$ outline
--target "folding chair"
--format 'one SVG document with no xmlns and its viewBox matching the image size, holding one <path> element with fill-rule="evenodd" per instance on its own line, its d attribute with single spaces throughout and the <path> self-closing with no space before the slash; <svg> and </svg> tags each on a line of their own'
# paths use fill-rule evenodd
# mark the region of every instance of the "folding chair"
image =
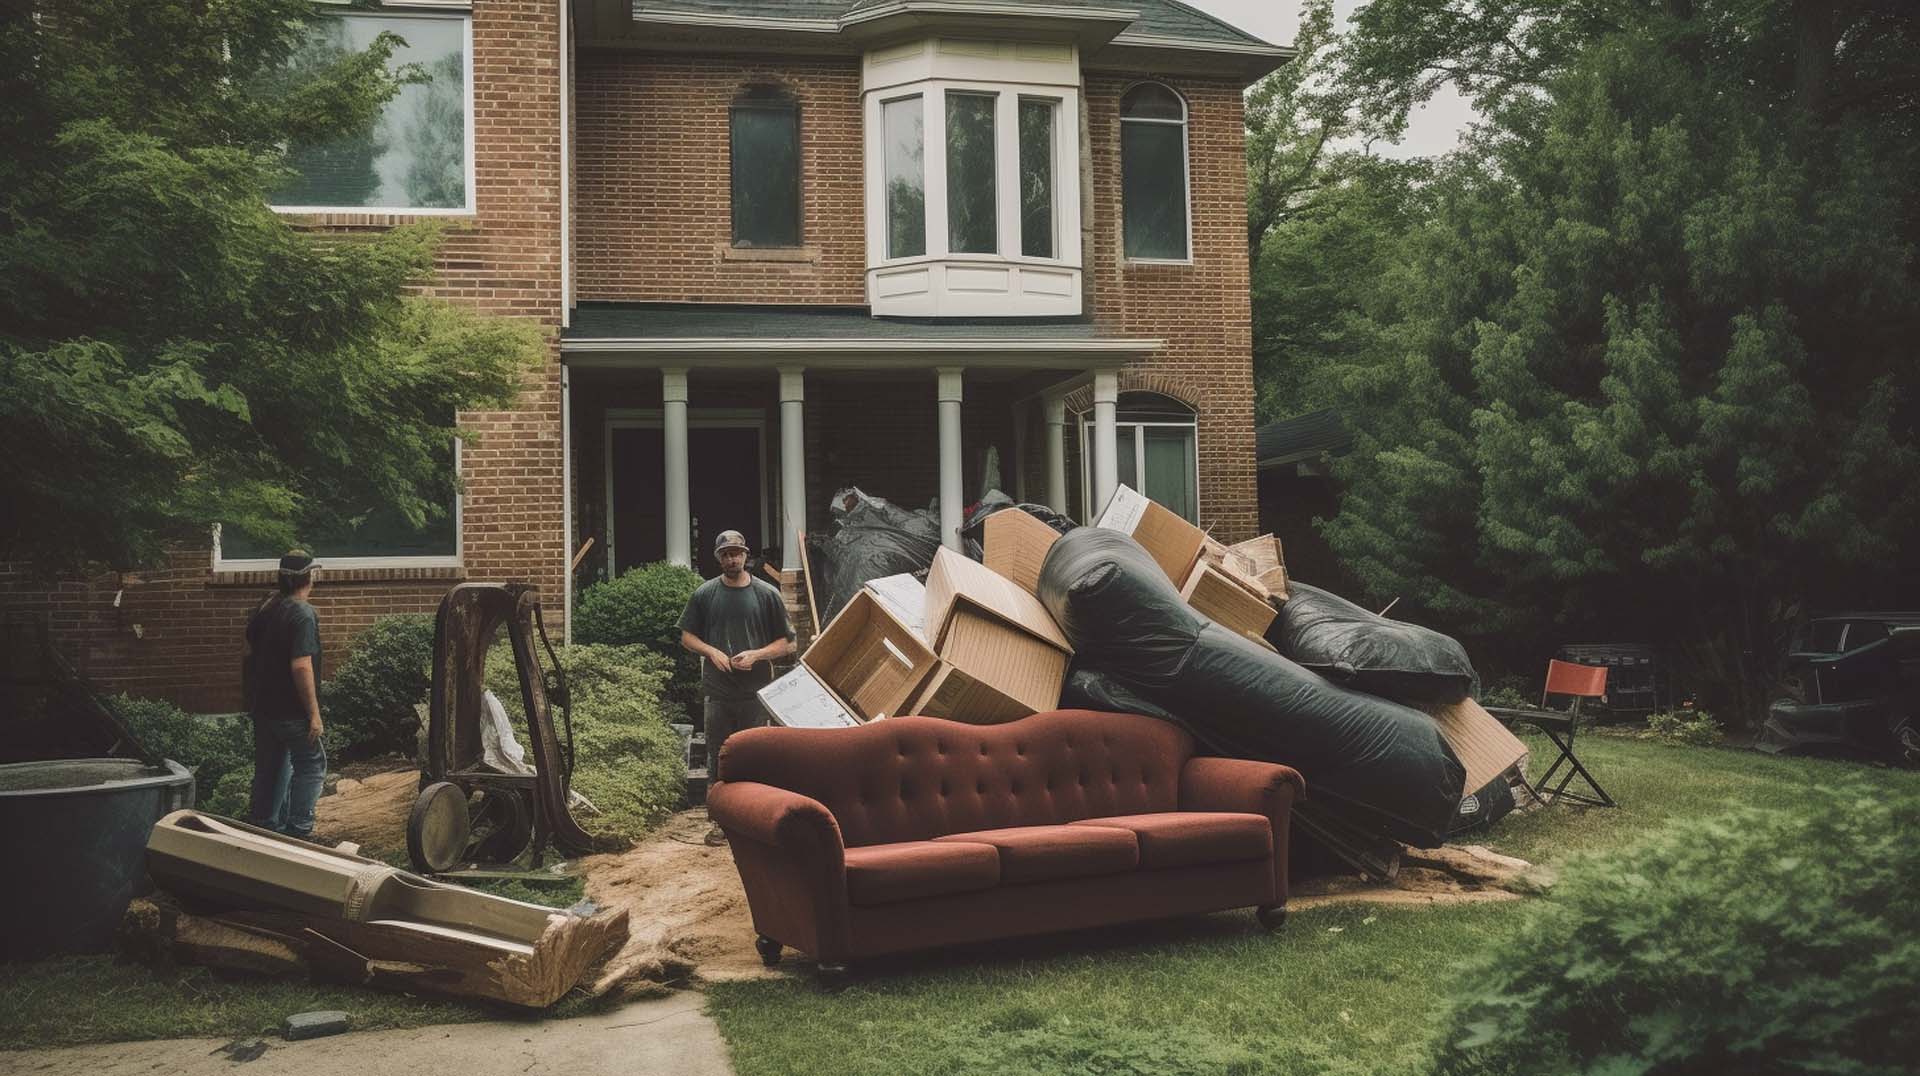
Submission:
<svg viewBox="0 0 1920 1076">
<path fill-rule="evenodd" d="M 1543 803 L 1551 804 L 1562 798 L 1590 806 L 1613 807 L 1616 803 L 1579 760 L 1574 751 L 1575 735 L 1584 700 L 1605 696 L 1608 669 L 1550 660 L 1540 709 L 1495 709 L 1489 711 L 1506 724 L 1529 724 L 1539 729 L 1558 748 L 1558 755 L 1536 782 L 1523 782 L 1531 793 Z M 1571 697 L 1570 709 L 1563 711 L 1547 709 L 1548 697 L 1557 695 Z M 1582 779 L 1592 790 L 1591 794 L 1568 790 L 1568 786 L 1575 777 Z M 1561 778 L 1557 785 L 1551 784 L 1557 773 Z"/>
</svg>

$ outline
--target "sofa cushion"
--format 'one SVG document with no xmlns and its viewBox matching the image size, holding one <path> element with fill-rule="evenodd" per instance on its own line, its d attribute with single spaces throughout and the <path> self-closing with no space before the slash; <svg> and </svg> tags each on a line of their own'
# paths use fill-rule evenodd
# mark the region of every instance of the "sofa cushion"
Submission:
<svg viewBox="0 0 1920 1076">
<path fill-rule="evenodd" d="M 1121 828 L 1082 827 L 1069 825 L 1038 825 L 1032 826 L 957 833 L 935 838 L 937 844 L 990 845 L 998 850 L 1000 878 L 1004 883 L 1025 883 L 1120 873 L 1135 869 L 1139 863 L 1137 841 L 1131 832 Z"/>
<path fill-rule="evenodd" d="M 848 899 L 856 905 L 876 905 L 992 888 L 1000 881 L 1000 861 L 996 849 L 985 843 L 915 841 L 847 848 L 845 854 Z"/>
<path fill-rule="evenodd" d="M 1138 841 L 1140 869 L 1160 869 L 1261 859 L 1271 856 L 1273 848 L 1270 821 L 1260 814 L 1222 812 L 1177 812 L 1103 817 L 1077 821 L 1073 826 L 1117 829 L 1131 832 Z"/>
</svg>

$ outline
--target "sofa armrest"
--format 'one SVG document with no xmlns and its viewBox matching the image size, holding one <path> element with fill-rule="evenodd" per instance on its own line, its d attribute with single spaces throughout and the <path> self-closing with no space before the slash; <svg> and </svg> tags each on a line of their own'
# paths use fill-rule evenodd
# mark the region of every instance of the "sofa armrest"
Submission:
<svg viewBox="0 0 1920 1076">
<path fill-rule="evenodd" d="M 825 960 L 844 959 L 848 946 L 848 909 L 843 838 L 836 820 L 823 804 L 799 793 L 758 782 L 730 781 L 715 784 L 708 792 L 709 817 L 727 833 L 757 932 Z"/>
<path fill-rule="evenodd" d="M 1306 799 L 1305 779 L 1296 771 L 1284 765 L 1218 757 L 1197 757 L 1189 759 L 1181 769 L 1178 806 L 1184 811 L 1212 811 L 1254 813 L 1269 818 L 1274 850 L 1274 875 L 1276 903 L 1284 903 L 1288 892 L 1287 869 L 1291 809 L 1294 802 Z"/>
</svg>

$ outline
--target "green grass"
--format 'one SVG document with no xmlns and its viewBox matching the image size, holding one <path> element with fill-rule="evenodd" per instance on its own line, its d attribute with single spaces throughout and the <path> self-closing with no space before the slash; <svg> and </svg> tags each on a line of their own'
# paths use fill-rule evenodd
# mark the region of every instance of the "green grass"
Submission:
<svg viewBox="0 0 1920 1076">
<path fill-rule="evenodd" d="M 1395 1073 L 1420 1070 L 1459 963 L 1517 930 L 1530 901 L 1427 909 L 1393 909 L 1357 904 L 1296 912 L 1279 935 L 1266 935 L 1244 911 L 1089 934 L 970 947 L 879 962 L 862 969 L 845 992 L 826 993 L 810 975 L 796 980 L 725 984 L 710 990 L 710 1005 L 742 1076 L 779 1074 L 1110 1073 L 1198 1074 Z M 1810 788 L 1853 777 L 1884 789 L 1920 790 L 1920 774 L 1835 762 L 1774 758 L 1742 750 L 1668 746 L 1619 735 L 1581 733 L 1578 754 L 1621 805 L 1612 811 L 1563 806 L 1508 819 L 1469 839 L 1536 862 L 1555 864 L 1571 854 L 1615 849 L 1668 820 L 1739 806 L 1790 807 Z M 1548 742 L 1534 736 L 1537 773 Z"/>
</svg>

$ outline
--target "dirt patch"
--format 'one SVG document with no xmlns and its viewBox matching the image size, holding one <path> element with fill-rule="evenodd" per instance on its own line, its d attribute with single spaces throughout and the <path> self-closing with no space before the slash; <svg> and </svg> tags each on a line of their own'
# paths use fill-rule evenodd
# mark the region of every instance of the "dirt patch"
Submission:
<svg viewBox="0 0 1920 1076">
<path fill-rule="evenodd" d="M 362 854 L 378 858 L 383 853 L 404 851 L 406 847 L 406 822 L 419 790 L 417 770 L 408 769 L 373 774 L 359 780 L 343 777 L 337 784 L 333 793 L 318 800 L 316 815 L 316 833 L 325 843 L 350 842 L 360 845 Z"/>
<path fill-rule="evenodd" d="M 1536 871 L 1526 861 L 1504 856 L 1477 844 L 1403 851 L 1399 871 L 1391 881 L 1376 882 L 1357 875 L 1326 876 L 1292 885 L 1288 907 L 1297 910 L 1341 903 L 1363 902 L 1401 906 L 1425 906 L 1517 900 L 1528 886 L 1541 884 Z"/>
</svg>

